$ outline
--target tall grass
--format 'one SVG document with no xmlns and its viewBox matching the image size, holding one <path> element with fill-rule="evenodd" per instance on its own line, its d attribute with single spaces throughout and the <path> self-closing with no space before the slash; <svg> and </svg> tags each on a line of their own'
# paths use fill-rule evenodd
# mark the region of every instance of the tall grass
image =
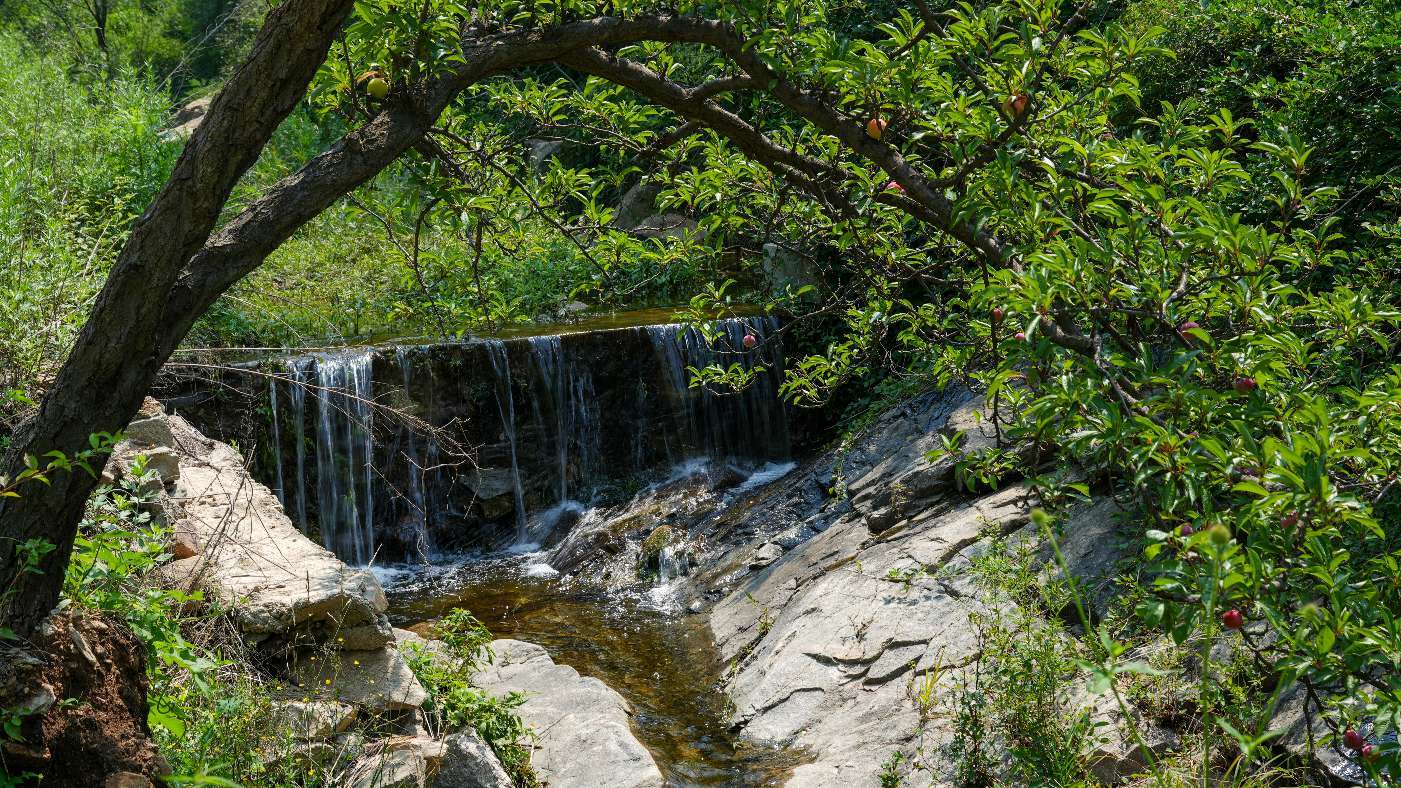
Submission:
<svg viewBox="0 0 1401 788">
<path fill-rule="evenodd" d="M 33 54 L 13 34 L 0 34 L 0 197 L 0 433 L 8 432 L 24 406 L 24 398 L 42 387 L 52 374 L 82 323 L 103 277 L 126 235 L 130 223 L 163 183 L 179 152 L 179 143 L 162 143 L 157 133 L 168 112 L 168 99 L 152 85 L 129 74 L 92 88 L 78 86 L 54 57 Z"/>
</svg>

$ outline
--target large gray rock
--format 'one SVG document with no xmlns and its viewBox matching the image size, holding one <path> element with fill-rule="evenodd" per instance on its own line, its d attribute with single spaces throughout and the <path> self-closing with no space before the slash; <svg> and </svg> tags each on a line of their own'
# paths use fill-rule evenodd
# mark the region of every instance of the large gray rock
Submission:
<svg viewBox="0 0 1401 788">
<path fill-rule="evenodd" d="M 1041 545 L 1028 514 L 1036 501 L 1023 484 L 1004 482 L 1001 490 L 979 495 L 961 488 L 950 456 L 931 461 L 925 456 L 955 435 L 961 453 L 994 446 L 994 434 L 977 398 L 965 391 L 952 391 L 919 399 L 885 415 L 843 453 L 819 457 L 745 513 L 746 538 L 706 561 L 697 578 L 710 594 L 722 594 L 708 616 L 723 658 L 736 666 L 728 683 L 736 723 L 751 740 L 802 748 L 811 760 L 795 768 L 789 786 L 842 786 L 870 783 L 894 751 L 922 761 L 935 772 L 908 775 L 914 784 L 942 784 L 951 777 L 937 772 L 952 765 L 938 754 L 952 739 L 952 725 L 937 714 L 923 719 L 910 696 L 910 682 L 940 670 L 937 696 L 949 699 L 983 654 L 973 617 L 1013 612 L 1013 601 L 974 582 L 972 562 L 997 539 Z M 1092 576 L 1087 585 L 1098 593 L 1120 555 L 1111 505 L 1085 506 L 1069 514 L 1064 531 L 1076 535 L 1065 544 L 1072 572 Z M 1104 754 L 1104 767 L 1126 767 L 1139 755 L 1121 746 Z M 812 492 L 817 486 L 846 487 L 846 499 Z"/>
<path fill-rule="evenodd" d="M 350 788 L 421 788 L 426 782 L 427 765 L 425 757 L 418 749 L 411 747 L 392 748 L 379 747 L 361 756 L 351 768 L 345 784 Z"/>
<path fill-rule="evenodd" d="M 427 700 L 426 693 L 396 645 L 369 651 L 338 651 L 320 655 L 303 655 L 289 670 L 299 691 L 320 698 L 332 699 L 376 712 L 400 709 L 413 709 L 422 706 Z"/>
<path fill-rule="evenodd" d="M 444 754 L 440 765 L 427 781 L 428 788 L 510 788 L 514 784 L 494 753 L 484 740 L 473 730 L 468 730 L 444 738 Z"/>
<path fill-rule="evenodd" d="M 499 696 L 512 692 L 524 692 L 528 699 L 517 711 L 538 736 L 532 762 L 535 771 L 552 788 L 644 788 L 663 785 L 663 777 L 648 751 L 635 737 L 628 723 L 631 711 L 626 701 L 596 678 L 582 676 L 572 667 L 555 664 L 542 646 L 514 640 L 498 640 L 491 643 L 497 660 L 473 679 L 483 689 Z"/>
<path fill-rule="evenodd" d="M 297 739 L 311 741 L 328 739 L 349 729 L 357 717 L 355 707 L 332 701 L 287 701 L 275 703 L 272 709 L 273 725 L 280 731 L 287 730 Z"/>
<path fill-rule="evenodd" d="M 369 571 L 346 566 L 334 554 L 306 538 L 285 515 L 276 496 L 248 474 L 242 457 L 229 446 L 204 438 L 179 416 L 167 418 L 174 448 L 181 455 L 180 474 L 175 496 L 185 513 L 178 530 L 192 541 L 197 554 L 181 570 L 188 581 L 207 590 L 229 611 L 251 642 L 301 629 L 329 637 L 340 630 L 369 625 L 380 633 L 381 643 L 390 640 L 383 614 L 388 605 L 381 586 Z"/>
</svg>

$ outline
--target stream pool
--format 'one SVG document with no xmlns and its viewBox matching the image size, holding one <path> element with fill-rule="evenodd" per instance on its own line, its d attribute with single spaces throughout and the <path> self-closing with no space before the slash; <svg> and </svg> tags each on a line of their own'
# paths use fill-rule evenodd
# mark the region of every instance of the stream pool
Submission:
<svg viewBox="0 0 1401 788">
<path fill-rule="evenodd" d="M 468 608 L 497 638 L 513 638 L 541 644 L 557 663 L 570 665 L 582 674 L 598 678 L 624 696 L 634 708 L 634 732 L 652 754 L 670 786 L 778 786 L 802 757 L 796 753 L 751 745 L 739 739 L 726 724 L 725 697 L 718 688 L 723 668 L 704 617 L 665 610 L 644 593 L 597 590 L 554 578 L 530 576 L 527 557 L 486 559 L 408 573 L 391 572 L 385 578 L 394 625 L 426 633 L 427 625 L 454 609 Z"/>
</svg>

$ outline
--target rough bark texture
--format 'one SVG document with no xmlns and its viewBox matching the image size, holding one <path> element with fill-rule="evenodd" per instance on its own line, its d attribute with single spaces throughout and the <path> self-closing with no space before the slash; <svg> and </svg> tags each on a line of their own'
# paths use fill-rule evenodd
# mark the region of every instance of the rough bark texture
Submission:
<svg viewBox="0 0 1401 788">
<path fill-rule="evenodd" d="M 186 146 L 167 184 L 135 225 L 71 353 L 36 416 L 16 434 L 6 468 L 15 471 L 26 454 L 38 456 L 56 450 L 71 454 L 86 447 L 90 433 L 119 431 L 136 412 L 156 372 L 169 355 L 160 349 L 175 346 L 160 315 L 172 285 L 189 258 L 205 244 L 234 185 L 256 158 L 279 123 L 300 100 L 352 6 L 352 0 L 290 0 L 270 12 L 247 60 L 233 75 Z M 0 588 L 12 588 L 12 597 L 2 619 L 20 633 L 31 633 L 56 603 L 79 519 L 96 480 L 84 472 L 58 474 L 49 485 L 32 484 L 20 490 L 22 497 L 0 504 Z M 46 540 L 56 547 L 42 559 L 39 573 L 20 573 L 18 546 L 29 539 Z"/>
</svg>

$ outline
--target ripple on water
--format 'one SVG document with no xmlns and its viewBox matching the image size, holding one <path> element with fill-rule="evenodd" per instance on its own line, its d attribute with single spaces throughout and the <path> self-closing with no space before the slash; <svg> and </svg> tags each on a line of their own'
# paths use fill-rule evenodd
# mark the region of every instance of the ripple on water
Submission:
<svg viewBox="0 0 1401 788">
<path fill-rule="evenodd" d="M 719 689 L 723 668 L 704 617 L 672 612 L 646 592 L 607 592 L 564 582 L 547 565 L 527 559 L 486 559 L 420 572 L 392 573 L 386 588 L 395 625 L 411 627 L 433 621 L 456 608 L 468 608 L 499 638 L 515 638 L 544 645 L 554 660 L 600 679 L 623 695 L 636 710 L 633 722 L 638 738 L 649 748 L 671 786 L 778 786 L 802 759 L 798 752 L 748 745 L 728 729 L 724 696 Z"/>
</svg>

